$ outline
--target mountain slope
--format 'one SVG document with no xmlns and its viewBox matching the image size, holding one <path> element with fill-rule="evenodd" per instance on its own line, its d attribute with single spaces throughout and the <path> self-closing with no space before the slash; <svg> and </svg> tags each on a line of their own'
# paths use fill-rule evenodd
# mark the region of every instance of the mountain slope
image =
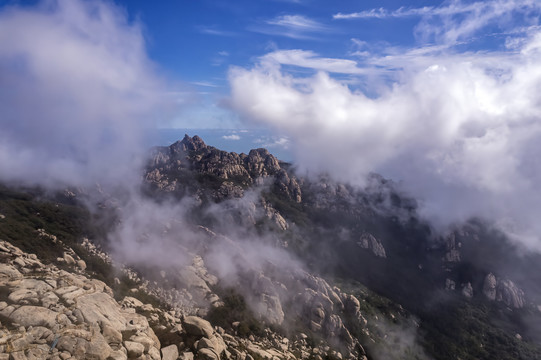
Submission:
<svg viewBox="0 0 541 360">
<path fill-rule="evenodd" d="M 264 149 L 252 150 L 248 155 L 224 152 L 206 145 L 199 137 L 187 137 L 171 146 L 155 148 L 150 155 L 141 186 L 142 196 L 127 190 L 109 194 L 101 189 L 72 189 L 61 192 L 0 187 L 0 238 L 3 242 L 2 329 L 8 341 L 0 350 L 14 358 L 82 358 L 81 352 L 98 352 L 97 358 L 224 358 L 231 359 L 288 358 L 451 359 L 537 359 L 541 354 L 539 322 L 537 271 L 530 276 L 523 269 L 539 267 L 538 256 L 531 254 L 524 259 L 505 238 L 478 219 L 459 226 L 443 236 L 436 233 L 416 215 L 416 202 L 399 193 L 393 183 L 373 174 L 365 188 L 334 182 L 329 174 L 311 178 L 299 176 L 291 165 L 279 161 Z M 77 311 L 87 297 L 102 297 L 114 313 L 122 339 L 106 337 L 108 327 L 91 316 L 77 319 Z M 30 306 L 45 318 L 46 337 L 27 337 L 35 325 L 19 319 L 23 307 Z M 143 328 L 133 329 L 126 325 L 126 314 L 139 314 Z M 39 281 L 64 279 L 46 290 Z M 10 345 L 19 338 L 27 339 L 15 347 Z M 47 349 L 59 338 L 51 353 Z M 43 302 L 56 296 L 59 301 Z M 65 331 L 79 327 L 82 332 Z"/>
</svg>

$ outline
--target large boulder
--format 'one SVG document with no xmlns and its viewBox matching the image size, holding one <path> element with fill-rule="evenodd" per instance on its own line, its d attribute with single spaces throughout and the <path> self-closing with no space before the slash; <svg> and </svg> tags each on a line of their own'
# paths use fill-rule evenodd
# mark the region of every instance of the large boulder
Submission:
<svg viewBox="0 0 541 360">
<path fill-rule="evenodd" d="M 213 335 L 214 331 L 210 323 L 203 319 L 196 316 L 189 316 L 184 318 L 183 322 L 183 326 L 185 330 L 188 335 L 192 335 L 198 337 L 205 337 L 210 339 Z"/>
<path fill-rule="evenodd" d="M 19 324 L 26 327 L 33 326 L 44 326 L 49 328 L 53 328 L 55 326 L 56 322 L 57 313 L 48 309 L 42 307 L 36 306 L 22 306 L 12 312 L 9 316 L 10 320 Z"/>
<path fill-rule="evenodd" d="M 86 323 L 91 324 L 108 324 L 113 328 L 121 331 L 126 328 L 126 321 L 120 310 L 120 308 L 113 298 L 107 294 L 100 292 L 84 295 L 77 298 L 77 307 L 81 312 Z"/>
<path fill-rule="evenodd" d="M 131 341 L 126 341 L 125 340 L 124 345 L 127 351 L 128 357 L 129 358 L 137 358 L 143 355 L 144 351 L 145 350 L 143 345 L 139 343 Z"/>
</svg>

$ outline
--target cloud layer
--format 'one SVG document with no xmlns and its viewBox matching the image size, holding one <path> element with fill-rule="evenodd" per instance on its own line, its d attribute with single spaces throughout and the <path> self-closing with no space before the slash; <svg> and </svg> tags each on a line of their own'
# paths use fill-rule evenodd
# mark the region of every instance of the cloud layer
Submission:
<svg viewBox="0 0 541 360">
<path fill-rule="evenodd" d="M 284 61 L 269 62 L 269 57 L 275 58 L 275 52 L 267 55 L 251 69 L 233 68 L 230 73 L 233 106 L 249 120 L 272 126 L 289 136 L 300 166 L 310 171 L 329 171 L 347 181 L 361 184 L 366 174 L 374 170 L 401 182 L 401 186 L 421 200 L 423 214 L 437 225 L 445 225 L 475 216 L 481 216 L 494 220 L 511 235 L 521 239 L 524 244 L 541 249 L 539 217 L 541 213 L 541 193 L 538 186 L 541 180 L 541 163 L 536 159 L 541 150 L 541 104 L 538 95 L 541 84 L 541 32 L 534 26 L 521 32 L 521 37 L 508 37 L 505 49 L 479 52 L 457 52 L 437 44 L 399 51 L 389 48 L 383 57 L 366 53 L 367 58 L 358 65 L 376 78 L 370 88 L 371 96 L 321 71 L 310 77 L 294 76 L 281 67 Z M 320 70 L 333 71 L 312 65 L 326 61 L 311 53 L 309 61 L 294 65 Z M 307 54 L 300 51 L 287 54 Z"/>
<path fill-rule="evenodd" d="M 141 150 L 143 130 L 150 127 L 157 116 L 156 105 L 166 105 L 165 86 L 159 78 L 146 54 L 144 39 L 139 25 L 128 22 L 125 12 L 109 3 L 59 0 L 44 2 L 33 8 L 6 7 L 0 14 L 0 103 L 3 113 L 0 119 L 0 171 L 2 179 L 39 183 L 91 183 L 99 177 L 116 181 L 134 168 L 135 155 Z"/>
</svg>

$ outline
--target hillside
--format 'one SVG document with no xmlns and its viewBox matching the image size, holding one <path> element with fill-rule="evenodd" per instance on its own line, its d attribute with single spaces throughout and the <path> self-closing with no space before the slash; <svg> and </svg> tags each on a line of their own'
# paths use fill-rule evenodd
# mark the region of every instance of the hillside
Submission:
<svg viewBox="0 0 541 360">
<path fill-rule="evenodd" d="M 5 358 L 188 359 L 365 359 L 540 359 L 541 277 L 539 255 L 523 255 L 506 237 L 478 218 L 439 235 L 417 215 L 417 202 L 400 193 L 392 182 L 374 174 L 363 188 L 335 182 L 329 174 L 310 178 L 298 175 L 292 165 L 280 161 L 263 148 L 244 154 L 229 153 L 206 145 L 200 137 L 187 137 L 169 146 L 152 149 L 136 196 L 130 188 L 109 192 L 102 189 L 68 189 L 60 191 L 4 186 L 0 188 L 0 233 L 2 257 L 0 312 L 4 342 L 0 346 Z"/>
</svg>

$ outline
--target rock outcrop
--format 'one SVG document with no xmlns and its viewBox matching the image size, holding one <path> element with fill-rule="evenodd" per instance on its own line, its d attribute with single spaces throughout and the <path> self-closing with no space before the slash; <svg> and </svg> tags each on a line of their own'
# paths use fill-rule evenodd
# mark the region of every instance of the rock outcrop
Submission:
<svg viewBox="0 0 541 360">
<path fill-rule="evenodd" d="M 364 232 L 360 237 L 357 243 L 361 248 L 369 250 L 374 255 L 382 258 L 386 258 L 386 254 L 385 249 L 379 240 L 377 239 L 371 234 Z"/>
<path fill-rule="evenodd" d="M 116 359 L 140 357 L 147 359 L 160 359 L 159 355 L 160 343 L 145 317 L 129 309 L 122 308 L 113 298 L 112 290 L 101 281 L 59 269 L 53 265 L 45 265 L 34 255 L 25 253 L 6 242 L 0 242 L 0 250 L 4 263 L 0 264 L 0 286 L 6 295 L 0 302 L 3 329 L 1 330 L 4 341 L 0 348 L 0 352 L 9 353 L 12 358 L 23 359 L 65 359 L 69 358 Z M 77 263 L 68 263 L 75 267 Z"/>
<path fill-rule="evenodd" d="M 488 300 L 502 302 L 508 306 L 514 308 L 522 308 L 525 304 L 525 295 L 523 290 L 517 287 L 515 283 L 508 279 L 498 279 L 494 274 L 490 273 L 486 275 L 483 285 L 483 293 Z"/>
<path fill-rule="evenodd" d="M 265 178 L 274 178 L 274 185 L 288 197 L 298 202 L 302 200 L 301 190 L 296 178 L 287 173 L 281 166 L 279 161 L 265 149 L 253 149 L 248 154 L 222 151 L 207 145 L 197 136 L 191 137 L 187 136 L 168 147 L 156 147 L 149 161 L 145 177 L 146 183 L 155 189 L 166 192 L 183 194 L 187 192 L 193 194 L 200 190 L 196 183 L 209 184 L 213 190 L 210 196 L 215 200 L 221 201 L 230 198 L 242 197 L 246 188 L 251 185 L 259 183 Z"/>
<path fill-rule="evenodd" d="M 452 263 L 460 262 L 461 258 L 460 255 L 460 251 L 461 243 L 457 240 L 454 232 L 453 232 L 446 237 L 445 241 L 446 251 L 444 260 L 447 262 Z"/>
</svg>

